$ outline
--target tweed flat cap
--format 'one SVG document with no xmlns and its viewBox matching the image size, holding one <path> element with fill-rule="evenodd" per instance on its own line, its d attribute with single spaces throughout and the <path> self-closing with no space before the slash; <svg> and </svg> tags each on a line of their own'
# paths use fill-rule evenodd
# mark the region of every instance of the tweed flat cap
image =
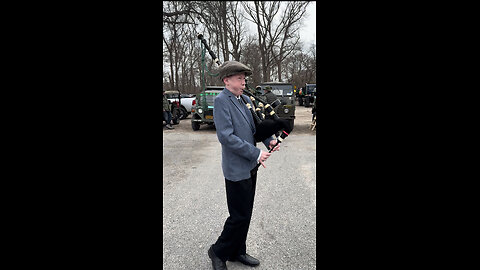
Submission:
<svg viewBox="0 0 480 270">
<path fill-rule="evenodd" d="M 252 74 L 252 73 L 251 69 L 247 66 L 239 62 L 235 61 L 231 60 L 233 61 L 227 61 L 222 64 L 219 68 L 219 75 L 221 80 L 222 80 L 226 77 L 234 75 L 240 73 L 245 73 L 245 76 L 248 76 Z"/>
</svg>

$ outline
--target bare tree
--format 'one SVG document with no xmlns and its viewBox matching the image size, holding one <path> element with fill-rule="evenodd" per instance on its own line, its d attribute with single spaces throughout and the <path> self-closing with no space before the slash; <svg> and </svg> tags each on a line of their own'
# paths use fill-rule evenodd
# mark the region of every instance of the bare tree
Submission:
<svg viewBox="0 0 480 270">
<path fill-rule="evenodd" d="M 178 60 L 179 28 L 182 24 L 175 23 L 183 20 L 180 18 L 185 13 L 180 11 L 182 3 L 178 1 L 167 1 L 164 6 L 164 13 L 168 14 L 169 20 L 163 22 L 163 35 L 162 33 L 163 44 L 165 44 L 168 54 L 168 58 L 170 66 L 170 73 L 169 77 L 170 85 L 171 89 L 178 88 Z"/>
<path fill-rule="evenodd" d="M 163 1 L 164 6 L 162 14 L 164 23 L 173 24 L 194 24 L 193 15 L 197 13 L 191 2 L 185 1 Z M 171 5 L 175 6 L 175 10 L 170 10 Z M 183 2 L 180 6 L 178 2 Z"/>
<path fill-rule="evenodd" d="M 271 48 L 272 57 L 275 62 L 277 66 L 278 80 L 282 82 L 282 62 L 290 53 L 294 51 L 295 47 L 299 41 L 300 37 L 298 33 L 299 27 L 299 23 L 303 17 L 304 13 L 305 13 L 308 2 L 299 2 L 290 2 L 288 3 L 280 23 L 273 34 L 270 31 L 270 39 L 274 41 L 274 44 Z M 277 42 L 281 44 L 277 45 Z"/>
<path fill-rule="evenodd" d="M 229 57 L 228 40 L 227 13 L 228 13 L 226 1 L 197 1 L 195 3 L 199 10 L 198 13 L 198 18 L 201 23 L 205 26 L 214 42 L 210 43 L 212 50 L 216 51 L 217 57 L 223 56 L 223 61 L 228 61 Z"/>
<path fill-rule="evenodd" d="M 259 50 L 261 51 L 263 76 L 264 81 L 270 81 L 271 73 L 274 64 L 278 75 L 277 79 L 281 81 L 282 69 L 282 62 L 294 49 L 300 38 L 298 34 L 299 24 L 306 10 L 308 2 L 288 2 L 284 12 L 279 13 L 280 7 L 280 2 L 276 1 L 269 2 L 261 1 L 254 1 L 253 6 L 246 3 L 242 3 L 246 11 L 249 16 L 247 20 L 251 21 L 257 25 Z M 275 16 L 280 17 L 280 22 L 277 24 L 274 23 Z"/>
<path fill-rule="evenodd" d="M 162 36 L 163 40 L 164 61 L 169 64 L 169 72 L 164 72 L 163 77 L 167 76 L 169 83 L 168 89 L 172 90 L 191 91 L 195 90 L 197 72 L 193 71 L 200 66 L 197 62 L 199 58 L 199 49 L 196 40 L 196 33 L 194 24 L 182 22 L 193 19 L 191 15 L 195 13 L 194 7 L 190 2 L 176 1 L 164 1 L 164 11 L 163 32 Z M 164 20 L 166 16 L 169 20 Z M 164 83 L 165 86 L 165 78 Z"/>
<path fill-rule="evenodd" d="M 270 70 L 271 66 L 270 53 L 269 54 L 270 48 L 273 44 L 272 40 L 267 40 L 268 36 L 268 32 L 270 32 L 272 27 L 273 19 L 279 10 L 280 2 L 276 1 L 274 2 L 254 1 L 254 7 L 243 1 L 242 4 L 249 17 L 244 18 L 251 21 L 257 25 L 258 39 L 258 44 L 261 56 L 263 79 L 265 81 L 270 81 Z"/>
<path fill-rule="evenodd" d="M 229 13 L 227 19 L 227 23 L 226 27 L 228 35 L 229 40 L 232 45 L 232 50 L 228 52 L 233 56 L 236 61 L 240 61 L 241 49 L 241 45 L 243 40 L 243 36 L 245 32 L 242 17 L 240 12 L 238 8 L 239 1 L 229 2 Z"/>
<path fill-rule="evenodd" d="M 164 61 L 163 86 L 172 89 L 177 89 L 183 92 L 197 93 L 200 89 L 200 70 L 202 69 L 200 56 L 202 52 L 200 42 L 197 38 L 197 34 L 202 34 L 211 48 L 222 63 L 231 59 L 243 62 L 252 68 L 253 73 L 249 83 L 256 84 L 274 79 L 281 81 L 285 79 L 296 85 L 301 85 L 307 81 L 311 82 L 316 79 L 315 65 L 316 61 L 316 52 L 314 47 L 310 47 L 307 51 L 302 51 L 302 45 L 298 33 L 308 2 L 255 1 L 249 3 L 237 1 L 164 1 L 163 14 L 163 49 Z M 207 52 L 205 56 L 207 70 L 205 78 L 207 85 L 221 85 L 221 80 L 207 73 L 217 73 L 217 68 Z M 245 19 L 253 22 L 256 27 L 256 33 L 252 35 L 246 31 Z"/>
<path fill-rule="evenodd" d="M 261 57 L 259 48 L 255 38 L 252 34 L 245 40 L 243 52 L 240 59 L 242 63 L 250 67 L 252 70 L 251 80 L 248 83 L 252 85 L 256 85 L 262 82 L 261 73 L 262 69 L 259 61 L 258 61 Z"/>
</svg>

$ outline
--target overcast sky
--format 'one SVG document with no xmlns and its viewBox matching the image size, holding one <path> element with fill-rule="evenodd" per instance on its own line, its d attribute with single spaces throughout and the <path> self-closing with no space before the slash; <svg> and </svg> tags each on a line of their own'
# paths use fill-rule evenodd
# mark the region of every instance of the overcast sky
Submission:
<svg viewBox="0 0 480 270">
<path fill-rule="evenodd" d="M 300 30 L 300 37 L 301 39 L 307 46 L 313 42 L 315 42 L 316 36 L 316 1 L 309 3 L 307 10 L 305 14 L 304 25 Z"/>
<path fill-rule="evenodd" d="M 311 42 L 315 42 L 316 36 L 316 1 L 312 1 L 312 2 L 308 4 L 307 9 L 304 15 L 303 24 L 300 28 L 300 39 L 304 44 L 305 51 L 309 49 Z M 256 25 L 246 19 L 246 23 L 251 32 L 256 33 L 257 31 Z M 286 1 L 281 1 L 280 10 L 283 10 Z M 276 20 L 280 20 L 279 14 L 283 14 L 280 11 L 276 16 Z"/>
</svg>

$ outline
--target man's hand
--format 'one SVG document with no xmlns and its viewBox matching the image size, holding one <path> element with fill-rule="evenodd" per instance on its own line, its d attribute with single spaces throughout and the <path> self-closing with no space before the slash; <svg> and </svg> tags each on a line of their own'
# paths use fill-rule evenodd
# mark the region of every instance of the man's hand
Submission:
<svg viewBox="0 0 480 270">
<path fill-rule="evenodd" d="M 277 140 L 272 140 L 271 142 L 270 140 L 269 149 L 271 149 L 277 142 Z M 280 145 L 280 144 L 276 146 L 272 151 L 272 152 L 279 151 Z"/>
<path fill-rule="evenodd" d="M 263 162 L 266 161 L 271 154 L 272 153 L 269 153 L 265 151 L 263 151 L 262 149 L 261 154 L 259 161 L 264 168 L 266 168 L 266 167 Z"/>
</svg>

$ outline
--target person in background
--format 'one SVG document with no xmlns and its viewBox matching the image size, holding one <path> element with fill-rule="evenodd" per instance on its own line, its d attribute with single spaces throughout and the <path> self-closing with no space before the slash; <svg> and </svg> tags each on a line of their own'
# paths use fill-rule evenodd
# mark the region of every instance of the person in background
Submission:
<svg viewBox="0 0 480 270">
<path fill-rule="evenodd" d="M 263 89 L 265 90 L 265 94 L 264 95 L 266 99 L 267 103 L 271 105 L 277 98 L 276 95 L 271 92 L 272 90 L 273 89 L 269 86 L 267 86 Z"/>
<path fill-rule="evenodd" d="M 163 117 L 166 122 L 166 125 L 167 129 L 174 129 L 171 124 L 172 119 L 172 115 L 170 109 L 170 105 L 166 96 L 165 91 L 164 89 L 163 91 Z"/>
</svg>

